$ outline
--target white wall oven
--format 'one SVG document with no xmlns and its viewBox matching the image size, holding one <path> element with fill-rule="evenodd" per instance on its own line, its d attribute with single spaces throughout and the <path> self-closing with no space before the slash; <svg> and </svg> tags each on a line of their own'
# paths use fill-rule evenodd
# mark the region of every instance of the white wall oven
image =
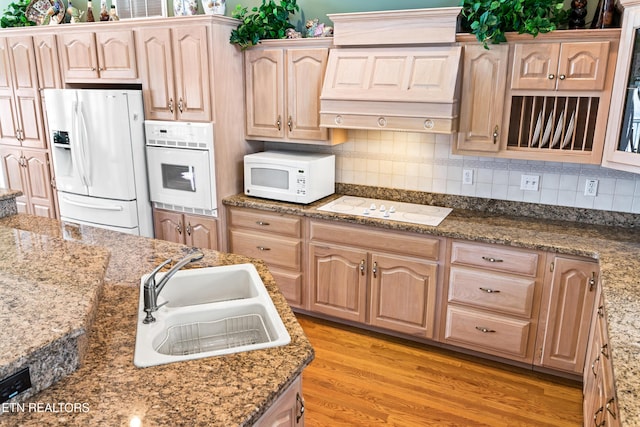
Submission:
<svg viewBox="0 0 640 427">
<path fill-rule="evenodd" d="M 201 214 L 217 217 L 217 206 L 215 180 L 213 128 L 212 123 L 145 121 L 147 160 L 151 201 L 158 208 Z"/>
</svg>

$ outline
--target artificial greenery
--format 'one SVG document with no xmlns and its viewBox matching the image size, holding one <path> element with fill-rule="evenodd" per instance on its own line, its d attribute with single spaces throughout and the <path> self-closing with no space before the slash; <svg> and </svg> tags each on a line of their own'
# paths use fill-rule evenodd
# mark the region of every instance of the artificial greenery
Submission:
<svg viewBox="0 0 640 427">
<path fill-rule="evenodd" d="M 474 34 L 479 41 L 488 49 L 488 43 L 498 44 L 506 41 L 505 32 L 529 33 L 535 37 L 540 33 L 546 33 L 557 29 L 565 24 L 568 18 L 568 12 L 563 10 L 564 0 L 462 0 L 462 22 L 463 28 Z"/>
<path fill-rule="evenodd" d="M 248 13 L 247 8 L 238 4 L 232 14 L 233 17 L 242 21 L 235 30 L 231 32 L 230 42 L 239 45 L 243 50 L 250 46 L 257 44 L 260 39 L 280 39 L 285 38 L 287 29 L 295 27 L 289 21 L 289 16 L 300 10 L 295 0 L 280 0 L 279 4 L 272 0 L 262 0 L 261 6 L 252 8 L 252 13 Z"/>
<path fill-rule="evenodd" d="M 36 24 L 26 18 L 26 9 L 29 4 L 29 0 L 17 0 L 17 1 L 10 3 L 5 10 L 3 15 L 0 19 L 0 27 L 4 28 L 11 27 L 16 27 L 31 26 Z"/>
</svg>

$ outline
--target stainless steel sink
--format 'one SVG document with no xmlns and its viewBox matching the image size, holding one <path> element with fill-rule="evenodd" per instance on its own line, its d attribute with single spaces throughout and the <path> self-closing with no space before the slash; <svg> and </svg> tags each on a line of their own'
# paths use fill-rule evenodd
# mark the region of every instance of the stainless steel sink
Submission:
<svg viewBox="0 0 640 427">
<path fill-rule="evenodd" d="M 290 343 L 290 337 L 260 277 L 252 263 L 178 271 L 167 283 L 159 298 L 159 303 L 168 302 L 154 313 L 156 321 L 149 324 L 142 323 L 145 316 L 142 291 L 139 305 L 134 364 L 139 367 L 145 367 L 174 362 L 255 350 L 284 345 Z M 146 277 L 141 278 L 141 290 Z"/>
</svg>

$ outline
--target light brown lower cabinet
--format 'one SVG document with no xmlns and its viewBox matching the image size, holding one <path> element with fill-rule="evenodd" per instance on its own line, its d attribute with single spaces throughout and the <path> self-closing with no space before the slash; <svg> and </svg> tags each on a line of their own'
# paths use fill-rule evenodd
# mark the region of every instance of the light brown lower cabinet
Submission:
<svg viewBox="0 0 640 427">
<path fill-rule="evenodd" d="M 423 338 L 434 338 L 440 250 L 440 241 L 436 238 L 417 236 L 401 233 L 393 233 L 312 221 L 310 226 L 311 240 L 309 246 L 310 310 L 338 318 L 370 325 Z M 358 246 L 347 246 L 349 242 Z"/>
<path fill-rule="evenodd" d="M 299 375 L 289 387 L 260 418 L 254 425 L 257 427 L 304 427 L 304 418 L 305 410 L 304 401 L 302 393 L 302 379 Z"/>
<path fill-rule="evenodd" d="M 205 216 L 188 214 L 153 208 L 154 229 L 155 237 L 162 240 L 167 240 L 172 242 L 185 244 L 194 247 L 210 249 L 218 249 L 217 219 Z"/>
<path fill-rule="evenodd" d="M 549 254 L 548 258 L 546 276 L 540 315 L 539 331 L 536 343 L 536 353 L 534 361 L 536 365 L 582 375 L 587 350 L 592 313 L 598 285 L 597 278 L 599 270 L 597 262 L 568 256 L 554 255 Z"/>
<path fill-rule="evenodd" d="M 609 344 L 603 297 L 600 293 L 597 299 L 598 303 L 592 313 L 589 344 L 587 355 L 587 362 L 584 366 L 583 377 L 583 390 L 584 396 L 583 405 L 584 427 L 616 427 L 621 425 L 618 409 Z"/>
<path fill-rule="evenodd" d="M 54 204 L 54 198 L 51 180 L 51 171 L 48 153 L 40 150 L 0 146 L 0 155 L 2 159 L 2 168 L 6 172 L 7 186 L 12 189 L 22 191 L 23 195 L 16 198 L 18 212 L 52 218 L 56 218 L 56 210 Z"/>
</svg>

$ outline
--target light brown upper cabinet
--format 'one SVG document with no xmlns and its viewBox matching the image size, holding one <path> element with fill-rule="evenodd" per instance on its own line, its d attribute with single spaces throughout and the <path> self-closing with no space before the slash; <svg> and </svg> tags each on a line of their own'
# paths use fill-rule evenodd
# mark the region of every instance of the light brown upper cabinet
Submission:
<svg viewBox="0 0 640 427">
<path fill-rule="evenodd" d="M 534 38 L 529 35 L 508 34 L 508 58 L 504 56 L 505 45 L 490 45 L 488 51 L 482 53 L 482 47 L 469 35 L 459 34 L 456 39 L 465 47 L 463 63 L 459 136 L 451 148 L 455 154 L 470 155 L 489 155 L 493 157 L 543 161 L 600 164 L 602 160 L 605 132 L 607 126 L 620 33 L 618 29 L 559 31 L 539 35 Z M 506 79 L 504 71 L 503 61 L 506 61 Z"/>
<path fill-rule="evenodd" d="M 260 46 L 249 49 L 245 52 L 246 118 L 246 139 L 253 139 L 274 141 L 328 144 L 344 142 L 344 138 L 339 139 L 335 138 L 339 134 L 343 135 L 344 131 L 333 132 L 320 126 L 320 98 L 327 61 L 328 50 L 332 40 L 313 40 L 263 41 Z"/>
<path fill-rule="evenodd" d="M 145 118 L 155 120 L 212 121 L 212 114 L 208 54 L 208 33 L 206 25 L 152 27 L 145 27 L 136 31 L 138 46 L 137 50 L 141 74 L 145 111 Z"/>
<path fill-rule="evenodd" d="M 640 7 L 637 3 L 625 6 L 619 52 L 617 60 L 614 82 L 612 92 L 612 101 L 609 111 L 609 119 L 607 125 L 604 152 L 602 162 L 602 166 L 636 173 L 640 173 L 640 70 L 638 63 L 640 56 Z M 627 4 L 629 0 L 620 3 Z"/>
<path fill-rule="evenodd" d="M 462 72 L 462 86 L 461 109 L 457 145 L 458 149 L 476 150 L 486 152 L 497 152 L 500 148 L 500 133 L 502 129 L 502 122 L 508 63 L 509 45 L 502 45 L 492 46 L 490 50 L 485 49 L 482 45 L 474 43 L 464 45 L 464 52 Z"/>
<path fill-rule="evenodd" d="M 40 97 L 38 89 L 38 76 L 32 38 L 28 36 L 12 36 L 0 38 L 0 144 L 38 148 L 46 148 L 46 140 L 43 136 Z"/>
<path fill-rule="evenodd" d="M 511 84 L 511 89 L 567 90 L 600 90 L 604 88 L 610 44 L 608 41 L 596 41 L 592 42 L 540 43 L 533 44 L 523 43 L 515 43 L 514 48 L 513 70 Z"/>
<path fill-rule="evenodd" d="M 121 82 L 138 81 L 135 47 L 133 31 L 128 29 L 124 30 L 105 29 L 70 32 L 62 32 L 57 35 L 61 63 L 65 82 L 69 83 L 86 82 L 102 82 L 106 81 Z"/>
</svg>

